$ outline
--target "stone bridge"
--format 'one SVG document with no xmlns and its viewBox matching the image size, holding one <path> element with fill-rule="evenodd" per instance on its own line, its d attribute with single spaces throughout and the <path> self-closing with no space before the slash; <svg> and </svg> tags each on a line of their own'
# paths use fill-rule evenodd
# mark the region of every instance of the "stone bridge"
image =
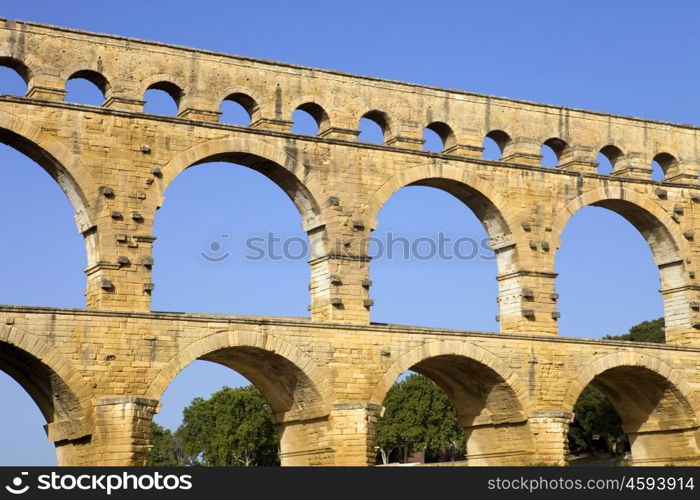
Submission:
<svg viewBox="0 0 700 500">
<path fill-rule="evenodd" d="M 84 235 L 87 255 L 85 310 L 0 306 L 0 368 L 21 383 L 46 417 L 48 438 L 55 443 L 60 464 L 138 465 L 147 460 L 149 423 L 169 382 L 193 360 L 204 359 L 231 367 L 250 379 L 269 401 L 280 436 L 282 464 L 361 465 L 374 462 L 374 430 L 386 392 L 402 372 L 412 369 L 433 379 L 451 398 L 467 435 L 469 464 L 566 463 L 566 434 L 579 393 L 589 382 L 601 390 L 618 410 L 632 444 L 634 464 L 700 464 L 700 251 L 693 231 L 700 226 L 699 145 L 697 128 L 415 85 L 0 18 L 0 64 L 15 69 L 27 83 L 26 96 L 0 96 L 0 140 L 34 159 L 58 182 L 75 209 L 77 230 Z M 309 318 L 225 316 L 151 312 L 153 223 L 169 183 L 185 169 L 209 161 L 230 162 L 256 170 L 276 183 L 293 200 L 311 244 Z M 497 255 L 500 333 L 485 333 L 371 324 L 371 277 L 367 238 L 384 203 L 400 188 L 410 185 L 432 186 L 456 196 L 480 218 Z M 554 262 L 562 230 L 580 208 L 591 205 L 607 208 L 625 217 L 646 239 L 659 269 L 666 324 L 666 345 L 558 338 Z M 100 107 L 63 102 L 67 80 L 87 78 L 105 93 Z M 153 88 L 168 92 L 178 105 L 177 117 L 144 114 L 144 93 Z M 251 115 L 248 127 L 218 123 L 220 106 L 225 99 L 239 102 Z M 291 133 L 291 117 L 296 108 L 309 112 L 319 124 L 316 137 Z M 375 121 L 384 131 L 384 144 L 358 142 L 358 123 L 362 117 Z M 440 154 L 422 151 L 424 129 L 436 131 L 445 145 Z M 484 137 L 494 139 L 503 153 L 499 161 L 481 159 Z M 548 144 L 559 157 L 556 168 L 540 167 L 540 145 Z M 597 174 L 597 153 L 608 156 L 614 168 L 610 175 Z M 664 181 L 651 181 L 651 161 L 661 164 Z"/>
</svg>

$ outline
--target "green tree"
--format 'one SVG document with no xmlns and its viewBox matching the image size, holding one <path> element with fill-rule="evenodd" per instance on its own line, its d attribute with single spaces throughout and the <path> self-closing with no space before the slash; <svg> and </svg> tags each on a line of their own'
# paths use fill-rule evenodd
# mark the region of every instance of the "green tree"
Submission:
<svg viewBox="0 0 700 500">
<path fill-rule="evenodd" d="M 605 396 L 592 386 L 588 385 L 583 390 L 574 408 L 575 419 L 572 423 L 569 430 L 569 446 L 572 453 L 585 453 L 597 451 L 613 452 L 618 451 L 617 443 L 624 443 L 625 435 L 622 429 L 622 422 L 617 412 Z"/>
<path fill-rule="evenodd" d="M 617 340 L 643 342 L 658 343 L 665 343 L 664 326 L 664 318 L 659 318 L 654 320 L 642 322 L 630 328 L 628 333 L 616 336 L 607 336 L 603 337 L 603 340 Z"/>
<path fill-rule="evenodd" d="M 181 439 L 170 430 L 163 427 L 154 422 L 151 423 L 150 441 L 152 448 L 149 454 L 148 463 L 149 466 L 175 466 L 184 465 L 185 459 Z"/>
<path fill-rule="evenodd" d="M 623 432 L 621 419 L 609 400 L 599 391 L 589 384 L 582 392 L 574 408 L 575 419 L 569 430 L 569 446 L 572 453 L 585 453 L 597 451 L 620 452 L 621 448 L 625 446 L 627 438 Z M 642 322 L 630 328 L 628 333 L 615 336 L 605 336 L 602 340 L 607 340 L 664 343 L 664 318 Z"/>
<path fill-rule="evenodd" d="M 213 394 L 209 399 L 195 398 L 183 412 L 183 422 L 176 434 L 182 441 L 184 451 L 190 465 L 223 466 L 270 466 L 278 464 L 279 438 L 271 420 L 271 409 L 258 390 L 252 386 L 233 388 L 226 387 Z"/>
<path fill-rule="evenodd" d="M 384 402 L 385 412 L 377 425 L 377 442 L 383 463 L 388 463 L 392 452 L 396 450 L 401 450 L 405 462 L 410 453 L 421 452 L 426 461 L 438 459 L 448 454 L 449 450 L 463 451 L 465 444 L 464 434 L 458 423 L 457 414 L 448 397 L 437 385 L 427 378 L 417 374 L 412 374 L 392 387 L 388 392 Z"/>
</svg>

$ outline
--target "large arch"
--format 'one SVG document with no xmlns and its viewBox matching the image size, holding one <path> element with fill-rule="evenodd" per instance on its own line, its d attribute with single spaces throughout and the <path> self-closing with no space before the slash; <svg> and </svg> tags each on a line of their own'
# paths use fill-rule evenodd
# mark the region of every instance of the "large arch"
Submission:
<svg viewBox="0 0 700 500">
<path fill-rule="evenodd" d="M 698 407 L 698 393 L 681 378 L 680 374 L 659 358 L 643 353 L 624 351 L 604 356 L 587 365 L 569 386 L 563 401 L 563 408 L 567 411 L 572 411 L 577 400 L 583 390 L 589 383 L 606 396 L 619 414 L 623 424 L 623 429 L 628 435 L 632 448 L 632 463 L 641 465 L 700 464 L 700 424 L 697 419 Z"/>
<path fill-rule="evenodd" d="M 456 409 L 460 425 L 464 430 L 467 441 L 467 456 L 469 465 L 511 465 L 532 463 L 534 455 L 532 436 L 527 420 L 529 402 L 526 388 L 511 369 L 493 353 L 469 343 L 460 341 L 434 341 L 415 348 L 402 356 L 388 368 L 375 387 L 369 401 L 380 405 L 391 386 L 404 371 L 412 370 L 433 380 L 447 395 Z"/>
<path fill-rule="evenodd" d="M 583 207 L 590 206 L 605 208 L 619 214 L 634 226 L 646 241 L 652 253 L 653 259 L 660 273 L 664 303 L 664 314 L 666 321 L 667 340 L 674 341 L 676 333 L 692 328 L 691 323 L 689 299 L 684 288 L 687 284 L 684 256 L 689 255 L 685 240 L 681 233 L 680 226 L 673 221 L 665 209 L 648 197 L 611 183 L 606 186 L 584 192 L 572 200 L 558 213 L 554 221 L 552 231 L 558 240 L 555 248 L 559 248 L 561 234 L 572 217 Z M 553 260 L 556 256 L 556 252 L 550 255 Z"/>
<path fill-rule="evenodd" d="M 490 237 L 495 237 L 510 233 L 510 228 L 502 214 L 502 209 L 506 204 L 506 198 L 494 186 L 474 175 L 469 170 L 441 163 L 434 163 L 427 165 L 414 167 L 398 174 L 389 179 L 376 190 L 370 199 L 364 218 L 371 223 L 372 230 L 377 226 L 376 218 L 381 209 L 393 194 L 405 186 L 418 185 L 433 187 L 446 191 L 459 199 L 473 211 L 481 221 Z"/>
<path fill-rule="evenodd" d="M 302 217 L 302 226 L 312 239 L 311 248 L 314 253 L 323 252 L 325 243 L 322 212 L 317 199 L 324 199 L 322 186 L 312 177 L 307 175 L 307 170 L 302 161 L 294 156 L 260 140 L 248 137 L 229 137 L 227 138 L 204 141 L 181 153 L 171 160 L 163 169 L 157 206 L 162 206 L 166 189 L 176 176 L 189 167 L 204 163 L 218 161 L 240 164 L 259 172 L 267 177 L 281 188 L 293 202 Z"/>
<path fill-rule="evenodd" d="M 92 407 L 93 391 L 89 383 L 76 369 L 67 357 L 35 335 L 14 325 L 4 324 L 0 329 L 0 369 L 14 379 L 28 394 L 36 404 L 47 422 L 46 430 L 48 437 L 56 446 L 59 465 L 74 465 L 85 462 L 85 449 L 92 433 Z"/>
<path fill-rule="evenodd" d="M 559 237 L 571 218 L 582 208 L 586 206 L 595 206 L 605 208 L 617 213 L 626 219 L 637 228 L 647 241 L 653 253 L 657 265 L 679 259 L 685 248 L 684 240 L 678 227 L 671 219 L 667 211 L 650 197 L 642 195 L 611 183 L 607 186 L 587 191 L 581 194 L 569 202 L 564 208 L 559 210 L 553 224 L 552 232 Z"/>
<path fill-rule="evenodd" d="M 330 405 L 335 399 L 329 376 L 307 355 L 293 345 L 272 335 L 223 330 L 212 334 L 191 343 L 165 363 L 148 386 L 146 397 L 159 400 L 169 384 L 181 370 L 197 359 L 218 363 L 240 373 L 253 383 L 270 405 L 273 415 L 273 421 L 280 435 L 282 465 L 307 465 L 332 463 L 333 458 L 327 447 L 315 449 L 312 444 L 329 441 L 328 419 L 330 412 Z"/>
<path fill-rule="evenodd" d="M 483 226 L 490 240 L 491 247 L 496 253 L 499 274 L 512 270 L 516 259 L 514 239 L 510 225 L 504 216 L 507 199 L 494 186 L 475 175 L 471 170 L 440 163 L 415 167 L 393 176 L 374 192 L 370 199 L 364 217 L 372 230 L 377 227 L 377 216 L 384 205 L 398 190 L 406 186 L 425 186 L 440 189 L 454 196 L 472 210 Z"/>
<path fill-rule="evenodd" d="M 496 318 L 501 331 L 510 331 L 518 328 L 512 323 L 520 318 L 520 311 L 514 311 L 513 303 L 502 299 L 504 294 L 512 293 L 512 289 L 522 286 L 517 273 L 520 266 L 519 243 L 525 234 L 521 227 L 506 218 L 506 214 L 518 213 L 519 208 L 509 209 L 509 201 L 503 190 L 496 189 L 492 184 L 475 174 L 475 170 L 438 161 L 415 167 L 395 175 L 381 185 L 370 197 L 367 208 L 363 216 L 366 224 L 373 230 L 378 226 L 377 216 L 387 201 L 400 189 L 407 186 L 423 186 L 435 188 L 450 194 L 472 211 L 484 229 L 488 238 L 488 247 L 494 252 L 496 269 L 493 275 L 498 284 L 499 312 Z"/>
<path fill-rule="evenodd" d="M 37 127 L 22 119 L 8 113 L 0 111 L 0 141 L 24 154 L 39 164 L 57 182 L 68 198 L 76 213 L 76 222 L 79 232 L 83 233 L 94 225 L 91 217 L 89 200 L 86 194 L 94 192 L 96 187 L 91 175 L 87 169 L 81 164 L 80 160 L 63 145 Z M 92 253 L 88 244 L 88 262 L 97 261 L 96 257 Z"/>
</svg>

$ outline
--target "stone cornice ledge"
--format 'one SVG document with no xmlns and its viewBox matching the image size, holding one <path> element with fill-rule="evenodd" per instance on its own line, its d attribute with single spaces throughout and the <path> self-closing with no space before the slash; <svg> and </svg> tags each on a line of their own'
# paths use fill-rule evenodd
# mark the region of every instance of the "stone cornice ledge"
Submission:
<svg viewBox="0 0 700 500">
<path fill-rule="evenodd" d="M 624 341 L 562 337 L 557 336 L 475 331 L 379 323 L 361 324 L 334 322 L 313 322 L 310 318 L 296 317 L 255 316 L 172 312 L 148 312 L 114 311 L 6 305 L 0 305 L 0 318 L 11 317 L 13 313 L 17 315 L 56 315 L 105 317 L 171 321 L 176 320 L 207 323 L 285 326 L 295 326 L 320 329 L 367 331 L 386 333 L 425 334 L 440 335 L 447 337 L 466 337 L 492 339 L 505 339 L 521 341 L 612 346 L 631 348 L 645 348 L 678 351 L 700 352 L 700 346 L 694 346 Z"/>
</svg>

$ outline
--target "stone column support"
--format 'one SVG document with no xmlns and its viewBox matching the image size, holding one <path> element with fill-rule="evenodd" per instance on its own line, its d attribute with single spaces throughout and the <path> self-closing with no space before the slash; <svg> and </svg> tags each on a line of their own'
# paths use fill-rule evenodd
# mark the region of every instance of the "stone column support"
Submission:
<svg viewBox="0 0 700 500">
<path fill-rule="evenodd" d="M 84 270 L 87 276 L 86 303 L 88 309 L 103 310 L 150 311 L 151 293 L 156 285 L 150 281 L 151 269 L 153 261 L 150 255 L 151 243 L 147 241 L 149 250 L 141 257 L 130 257 L 126 255 L 118 255 L 114 261 L 100 261 Z"/>
<path fill-rule="evenodd" d="M 644 153 L 631 152 L 626 154 L 623 158 L 621 158 L 614 163 L 614 170 L 611 175 L 619 177 L 627 177 L 634 178 L 651 179 L 651 174 L 652 172 L 651 165 L 646 154 Z"/>
<path fill-rule="evenodd" d="M 635 426 L 624 426 L 623 428 L 629 439 L 631 446 L 631 459 L 628 465 L 639 466 L 666 466 L 670 465 L 687 466 L 700 466 L 700 445 L 698 438 L 700 427 L 686 422 L 681 423 L 665 422 L 667 428 L 653 428 L 649 425 Z"/>
<path fill-rule="evenodd" d="M 515 138 L 507 143 L 502 154 L 501 161 L 507 162 L 518 163 L 533 166 L 541 166 L 542 155 L 540 154 L 541 144 L 534 139 L 526 138 Z"/>
<path fill-rule="evenodd" d="M 561 410 L 535 410 L 530 413 L 528 421 L 532 434 L 535 447 L 534 464 L 561 465 L 566 465 L 568 462 L 569 451 L 568 444 L 568 433 L 570 424 L 573 420 L 574 416 L 572 413 Z"/>
<path fill-rule="evenodd" d="M 341 109 L 336 109 L 331 121 L 330 119 L 323 120 L 319 125 L 318 137 L 332 139 L 338 139 L 352 142 L 356 142 L 361 132 L 358 127 L 359 123 L 357 116 L 347 110 Z"/>
<path fill-rule="evenodd" d="M 462 425 L 466 439 L 466 457 L 468 466 L 506 466 L 527 465 L 533 463 L 532 437 L 526 421 L 523 420 L 499 423 L 475 424 L 471 422 Z"/>
<path fill-rule="evenodd" d="M 596 158 L 596 152 L 594 148 L 583 146 L 567 146 L 561 153 L 559 159 L 558 168 L 577 172 L 593 174 L 597 173 L 598 165 Z"/>
<path fill-rule="evenodd" d="M 66 93 L 65 82 L 57 75 L 42 73 L 33 76 L 29 83 L 26 96 L 31 98 L 54 101 L 63 101 Z"/>
<path fill-rule="evenodd" d="M 559 316 L 556 307 L 558 297 L 555 291 L 555 283 L 556 273 L 539 271 L 519 270 L 519 271 L 498 275 L 499 291 L 499 315 L 500 331 L 504 333 L 516 333 L 557 335 L 558 331 L 557 321 Z"/>
<path fill-rule="evenodd" d="M 88 249 L 88 266 L 85 270 L 87 277 L 86 301 L 87 309 L 150 311 L 151 293 L 155 286 L 151 281 L 151 270 L 153 265 L 152 248 L 155 238 L 152 234 L 153 215 L 155 211 L 147 195 L 149 184 L 145 184 L 140 188 L 136 186 L 121 189 L 117 186 L 101 186 L 97 198 L 94 203 L 97 214 L 95 217 L 96 225 L 83 230 Z M 146 170 L 147 180 L 153 181 L 160 173 L 151 174 Z"/>
<path fill-rule="evenodd" d="M 667 166 L 665 174 L 665 180 L 669 182 L 676 182 L 697 185 L 699 180 L 698 175 L 699 168 L 697 163 L 681 160 L 676 160 Z"/>
<path fill-rule="evenodd" d="M 326 405 L 322 405 L 273 415 L 273 420 L 280 436 L 280 461 L 282 466 L 309 466 L 334 465 L 336 455 L 332 447 L 331 430 L 331 423 L 329 419 L 329 410 Z"/>
<path fill-rule="evenodd" d="M 105 97 L 105 101 L 102 107 L 113 109 L 134 112 L 142 112 L 145 102 L 143 98 L 142 89 L 133 87 L 133 83 L 126 80 L 118 80 L 110 82 L 112 86 Z"/>
<path fill-rule="evenodd" d="M 283 94 L 281 86 L 277 85 L 274 95 L 274 99 L 264 101 L 258 103 L 257 116 L 249 126 L 252 128 L 267 130 L 286 132 L 290 132 L 293 125 L 293 121 L 291 121 L 291 115 L 285 115 L 283 108 Z"/>
<path fill-rule="evenodd" d="M 46 425 L 45 428 L 49 441 L 53 442 L 56 448 L 57 462 L 58 466 L 75 466 L 92 465 L 94 461 L 93 453 L 91 453 L 92 424 L 84 417 L 79 419 L 54 421 Z"/>
<path fill-rule="evenodd" d="M 265 117 L 261 117 L 256 120 L 250 124 L 251 128 L 284 132 L 290 132 L 293 125 L 293 123 L 291 120 L 287 120 Z"/>
<path fill-rule="evenodd" d="M 687 285 L 685 286 L 665 288 L 660 291 L 662 295 L 664 304 L 665 334 L 666 344 L 695 345 L 700 344 L 700 287 L 696 285 Z"/>
<path fill-rule="evenodd" d="M 93 437 L 93 451 L 95 458 L 95 463 L 107 466 L 143 466 L 147 464 L 148 454 L 151 448 L 150 441 L 150 426 L 159 402 L 156 400 L 134 396 L 99 397 L 95 402 L 95 431 Z"/>
<path fill-rule="evenodd" d="M 351 128 L 344 128 L 335 126 L 331 126 L 326 128 L 318 133 L 318 137 L 327 138 L 338 139 L 350 141 L 356 141 L 361 132 L 359 129 Z"/>
<path fill-rule="evenodd" d="M 369 278 L 369 257 L 365 256 L 330 254 L 325 256 L 313 259 L 309 263 L 311 267 L 311 281 L 310 285 L 311 301 L 310 309 L 312 320 L 317 321 L 333 321 L 364 324 L 369 324 L 369 312 L 373 303 L 369 296 L 369 292 L 371 285 Z"/>
<path fill-rule="evenodd" d="M 382 412 L 382 405 L 366 402 L 348 402 L 346 403 L 337 403 L 330 405 L 330 410 L 332 425 L 331 429 L 335 454 L 334 466 L 361 466 L 374 465 L 377 451 L 376 446 L 376 425 Z"/>
<path fill-rule="evenodd" d="M 199 121 L 218 122 L 222 113 L 218 107 L 221 103 L 212 101 L 212 96 L 201 95 L 195 91 L 184 95 L 180 103 L 178 117 Z M 211 107 L 213 103 L 217 107 L 213 109 Z"/>
<path fill-rule="evenodd" d="M 422 150 L 425 141 L 423 136 L 424 130 L 424 124 L 417 122 L 406 120 L 401 120 L 396 122 L 396 130 L 392 132 L 394 137 L 390 137 L 386 142 L 387 145 L 416 150 Z"/>
<path fill-rule="evenodd" d="M 483 155 L 484 148 L 482 146 L 478 146 L 465 143 L 458 143 L 446 148 L 443 152 L 444 154 L 449 155 L 463 156 L 464 157 L 481 159 Z"/>
<path fill-rule="evenodd" d="M 483 158 L 483 137 L 479 131 L 474 129 L 459 129 L 454 131 L 454 135 L 446 140 L 445 147 L 443 154 L 450 155 L 481 159 Z"/>
</svg>

